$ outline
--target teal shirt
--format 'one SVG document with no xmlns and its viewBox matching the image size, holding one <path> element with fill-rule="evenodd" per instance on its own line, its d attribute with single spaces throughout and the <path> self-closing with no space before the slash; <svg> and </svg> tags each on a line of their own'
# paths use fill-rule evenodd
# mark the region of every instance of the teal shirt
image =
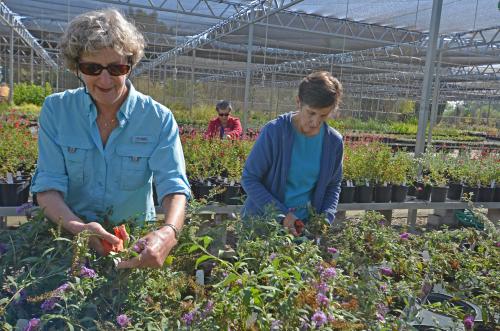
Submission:
<svg viewBox="0 0 500 331">
<path fill-rule="evenodd" d="M 57 93 L 46 98 L 39 119 L 39 154 L 36 171 L 32 183 L 31 192 L 54 190 L 62 192 L 65 201 L 75 214 L 88 221 L 99 221 L 106 219 L 113 223 L 133 219 L 139 223 L 155 220 L 155 211 L 152 193 L 152 180 L 154 175 L 159 202 L 170 193 L 181 193 L 190 198 L 190 189 L 186 175 L 184 159 L 177 123 L 169 109 L 135 90 L 131 83 L 127 82 L 129 89 L 129 94 L 117 113 L 118 126 L 113 130 L 104 149 L 96 122 L 97 111 L 93 101 L 83 88 Z"/>
<path fill-rule="evenodd" d="M 320 173 L 320 166 L 324 132 L 324 128 L 322 124 L 319 134 L 309 137 L 302 134 L 293 128 L 294 139 L 292 149 L 290 166 L 285 189 L 285 199 L 284 203 L 287 208 L 294 209 L 293 214 L 300 219 L 307 220 L 309 216 L 309 212 L 308 208 Z"/>
</svg>

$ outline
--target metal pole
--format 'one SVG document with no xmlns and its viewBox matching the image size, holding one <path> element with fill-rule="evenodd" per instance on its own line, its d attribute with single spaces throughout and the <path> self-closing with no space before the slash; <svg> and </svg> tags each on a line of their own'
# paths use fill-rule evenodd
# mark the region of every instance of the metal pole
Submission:
<svg viewBox="0 0 500 331">
<path fill-rule="evenodd" d="M 430 121 L 427 142 L 427 146 L 431 145 L 432 139 L 432 131 L 435 125 L 436 125 L 438 109 L 439 102 L 440 84 L 440 75 L 439 75 L 442 57 L 442 53 L 443 52 L 439 51 L 438 61 L 435 67 L 435 74 L 434 87 L 432 104 Z M 442 41 L 441 39 L 440 46 L 441 46 Z"/>
<path fill-rule="evenodd" d="M 195 65 L 196 53 L 196 49 L 193 49 L 192 54 L 191 73 L 191 86 L 190 105 L 190 114 L 192 115 L 194 101 L 195 85 Z"/>
<path fill-rule="evenodd" d="M 433 67 L 433 63 L 435 58 L 437 45 L 440 22 L 443 0 L 434 0 L 432 9 L 428 48 L 426 54 L 426 59 L 424 71 L 424 76 L 421 99 L 420 103 L 418 129 L 417 134 L 415 150 L 415 157 L 419 156 L 423 153 L 425 145 L 425 134 L 427 123 L 427 118 L 429 103 L 429 97 L 432 85 Z M 417 215 L 417 209 L 409 210 L 408 217 L 409 231 L 413 232 L 415 228 Z M 418 175 L 420 175 L 422 170 L 420 167 L 418 170 Z"/>
<path fill-rule="evenodd" d="M 251 77 L 251 70 L 252 52 L 253 42 L 254 26 L 254 22 L 249 25 L 248 43 L 247 50 L 246 74 L 245 87 L 244 103 L 243 110 L 243 132 L 245 132 L 248 127 L 248 105 L 250 89 Z M 252 8 L 251 13 L 251 21 L 253 22 L 255 14 L 254 10 Z"/>
<path fill-rule="evenodd" d="M 13 102 L 14 78 L 14 30 L 12 26 L 11 29 L 10 47 L 9 66 L 9 94 L 8 99 L 10 104 L 14 103 Z"/>
<path fill-rule="evenodd" d="M 273 116 L 272 115 L 273 107 L 274 103 L 275 85 L 275 73 L 273 72 L 271 76 L 271 85 L 269 103 L 269 117 Z"/>
<path fill-rule="evenodd" d="M 424 77 L 420 104 L 418 128 L 416 140 L 415 156 L 418 156 L 424 152 L 425 142 L 425 133 L 427 125 L 427 117 L 429 105 L 429 97 L 432 85 L 433 65 L 436 53 L 438 37 L 443 0 L 434 0 L 432 9 L 428 48 L 426 54 L 426 59 L 424 73 Z"/>
<path fill-rule="evenodd" d="M 30 80 L 33 85 L 34 82 L 34 52 L 32 47 L 30 50 Z"/>
</svg>

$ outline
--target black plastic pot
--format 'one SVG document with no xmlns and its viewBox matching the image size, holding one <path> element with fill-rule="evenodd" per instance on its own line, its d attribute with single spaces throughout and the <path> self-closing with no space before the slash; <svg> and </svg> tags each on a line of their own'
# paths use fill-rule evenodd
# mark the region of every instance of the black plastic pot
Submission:
<svg viewBox="0 0 500 331">
<path fill-rule="evenodd" d="M 392 185 L 391 197 L 391 201 L 394 202 L 404 202 L 408 193 L 409 187 L 405 185 Z"/>
<path fill-rule="evenodd" d="M 495 202 L 500 202 L 500 186 L 496 186 L 494 191 L 494 195 L 493 200 Z"/>
<path fill-rule="evenodd" d="M 240 191 L 241 186 L 238 184 L 233 184 L 235 185 L 230 185 L 226 186 L 226 190 L 222 193 L 222 199 L 225 204 L 230 205 L 236 205 L 241 204 L 241 189 Z"/>
<path fill-rule="evenodd" d="M 373 186 L 368 186 L 365 185 L 361 186 L 356 186 L 355 199 L 356 202 L 361 203 L 367 203 L 372 202 L 373 198 Z"/>
<path fill-rule="evenodd" d="M 11 184 L 4 183 L 0 183 L 0 206 L 19 206 L 27 202 L 29 197 L 29 193 L 30 181 L 21 181 L 23 182 L 18 182 Z"/>
<path fill-rule="evenodd" d="M 353 203 L 354 201 L 356 188 L 353 186 L 341 186 L 341 190 L 339 199 L 339 203 Z"/>
<path fill-rule="evenodd" d="M 447 198 L 453 200 L 460 200 L 460 199 L 462 195 L 462 189 L 463 185 L 460 183 L 450 183 L 449 186 L 447 194 Z"/>
<path fill-rule="evenodd" d="M 423 183 L 419 183 L 421 182 L 417 183 L 416 184 L 416 198 L 420 200 L 428 201 L 429 200 L 432 188 L 430 185 L 426 185 Z"/>
<path fill-rule="evenodd" d="M 392 185 L 388 184 L 390 185 L 385 186 L 379 185 L 375 186 L 374 195 L 374 201 L 377 203 L 383 203 L 390 202 L 391 198 L 392 190 Z"/>
<path fill-rule="evenodd" d="M 442 187 L 434 186 L 433 186 L 431 190 L 431 202 L 444 202 L 446 199 L 448 188 L 447 186 Z"/>
<path fill-rule="evenodd" d="M 463 196 L 467 194 L 468 195 L 471 193 L 473 193 L 473 197 L 472 197 L 471 201 L 476 202 L 478 201 L 478 197 L 479 189 L 478 187 L 472 187 L 464 184 L 462 192 L 462 196 L 461 200 L 463 200 Z"/>
<path fill-rule="evenodd" d="M 450 295 L 445 294 L 441 293 L 431 292 L 426 298 L 427 303 L 431 304 L 436 303 L 444 303 L 446 302 L 452 306 L 458 306 L 467 314 L 472 315 L 475 319 L 479 320 L 482 316 L 480 308 L 475 305 L 463 300 L 458 299 Z"/>
<path fill-rule="evenodd" d="M 478 201 L 481 202 L 492 202 L 494 198 L 495 189 L 490 187 L 481 187 L 479 188 L 478 197 Z"/>
<path fill-rule="evenodd" d="M 417 183 L 415 182 L 409 185 L 407 195 L 410 196 L 416 196 L 416 187 Z"/>
<path fill-rule="evenodd" d="M 194 182 L 192 186 L 192 189 L 194 197 L 197 199 L 207 198 L 209 195 L 210 191 L 213 187 L 214 186 L 209 186 L 202 182 Z"/>
</svg>

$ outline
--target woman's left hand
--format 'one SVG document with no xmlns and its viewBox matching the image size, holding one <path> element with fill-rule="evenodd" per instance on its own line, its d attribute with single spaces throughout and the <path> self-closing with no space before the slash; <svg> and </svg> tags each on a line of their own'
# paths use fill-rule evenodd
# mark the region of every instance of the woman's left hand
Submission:
<svg viewBox="0 0 500 331">
<path fill-rule="evenodd" d="M 162 267 L 165 260 L 172 248 L 176 245 L 177 241 L 175 238 L 175 233 L 168 226 L 149 233 L 134 244 L 134 248 L 140 255 L 131 259 L 119 262 L 117 266 L 118 269 L 135 268 L 158 268 Z"/>
</svg>

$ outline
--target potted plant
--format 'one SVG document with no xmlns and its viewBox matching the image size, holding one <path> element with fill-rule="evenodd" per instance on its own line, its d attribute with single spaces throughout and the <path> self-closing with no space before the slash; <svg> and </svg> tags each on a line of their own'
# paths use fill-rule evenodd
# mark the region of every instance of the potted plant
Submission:
<svg viewBox="0 0 500 331">
<path fill-rule="evenodd" d="M 354 202 L 355 193 L 354 178 L 354 168 L 352 162 L 353 158 L 352 156 L 353 152 L 352 148 L 347 144 L 344 149 L 343 162 L 343 179 L 341 185 L 341 190 L 339 199 L 339 203 L 350 203 Z"/>
<path fill-rule="evenodd" d="M 479 189 L 480 183 L 481 171 L 482 171 L 480 162 L 476 159 L 470 158 L 465 160 L 464 165 L 464 184 L 462 194 L 462 198 L 466 196 L 473 202 L 477 202 L 478 198 Z"/>
<path fill-rule="evenodd" d="M 449 187 L 447 195 L 447 198 L 453 200 L 460 200 L 462 194 L 463 184 L 465 177 L 465 171 L 464 164 L 467 160 L 463 154 L 456 157 L 454 157 L 448 154 L 447 161 L 447 168 L 446 170 L 449 183 L 448 185 Z"/>
<path fill-rule="evenodd" d="M 369 161 L 373 155 L 375 149 L 373 145 L 367 144 L 357 144 L 353 150 L 351 160 L 353 179 L 356 186 L 355 197 L 355 201 L 359 203 L 368 203 L 373 201 L 373 184 L 374 173 L 372 165 Z"/>
<path fill-rule="evenodd" d="M 374 159 L 372 163 L 374 174 L 375 181 L 376 181 L 374 193 L 374 201 L 378 203 L 382 203 L 389 202 L 391 199 L 392 186 L 391 183 L 393 172 L 398 170 L 388 166 L 390 162 L 392 152 L 390 147 L 386 145 L 382 145 L 378 147 L 377 153 L 374 155 Z"/>
<path fill-rule="evenodd" d="M 448 180 L 446 177 L 447 164 L 446 163 L 446 154 L 442 152 L 440 153 L 436 153 L 429 159 L 427 164 L 430 178 L 432 186 L 431 193 L 431 202 L 444 202 L 446 198 L 447 194 L 448 186 Z"/>
<path fill-rule="evenodd" d="M 409 187 L 407 183 L 411 182 L 411 178 L 412 170 L 415 169 L 415 164 L 414 160 L 410 154 L 405 151 L 398 151 L 392 156 L 387 165 L 387 171 L 390 175 L 389 181 L 392 183 L 392 188 L 391 201 L 396 202 L 401 202 L 405 201 L 408 191 Z"/>
<path fill-rule="evenodd" d="M 489 202 L 493 201 L 494 197 L 495 183 L 495 179 L 500 171 L 499 168 L 499 160 L 491 154 L 479 160 L 482 170 L 479 176 L 480 185 L 478 195 L 478 201 L 483 202 Z"/>
</svg>

